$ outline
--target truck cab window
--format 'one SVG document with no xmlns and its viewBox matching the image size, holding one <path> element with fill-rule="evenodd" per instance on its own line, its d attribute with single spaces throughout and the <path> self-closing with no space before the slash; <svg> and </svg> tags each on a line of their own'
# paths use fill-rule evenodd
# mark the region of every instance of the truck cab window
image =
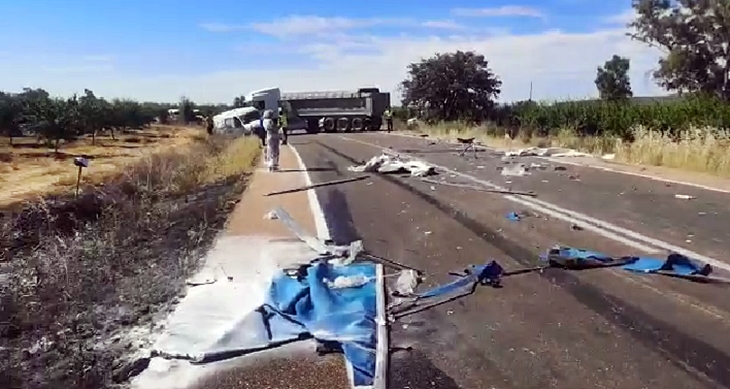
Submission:
<svg viewBox="0 0 730 389">
<path fill-rule="evenodd" d="M 255 101 L 254 103 L 253 101 L 253 105 L 256 109 L 260 110 L 264 110 L 265 108 L 265 102 L 263 101 Z"/>
</svg>

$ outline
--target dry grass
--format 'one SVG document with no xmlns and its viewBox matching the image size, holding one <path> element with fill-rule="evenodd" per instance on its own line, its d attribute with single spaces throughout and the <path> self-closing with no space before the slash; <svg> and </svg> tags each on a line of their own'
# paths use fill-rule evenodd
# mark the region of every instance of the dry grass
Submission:
<svg viewBox="0 0 730 389">
<path fill-rule="evenodd" d="M 615 154 L 615 161 L 633 164 L 659 166 L 709 174 L 722 177 L 730 177 L 730 140 L 715 137 L 703 129 L 694 129 L 685 134 L 683 138 L 676 140 L 640 128 L 634 129 L 635 141 L 631 143 L 623 141 L 616 137 L 580 137 L 569 129 L 563 129 L 554 137 L 533 137 L 519 132 L 515 140 L 505 134 L 504 129 L 489 127 L 470 127 L 455 122 L 431 126 L 421 125 L 415 132 L 428 134 L 435 137 L 444 139 L 467 138 L 473 137 L 487 145 L 498 148 L 520 148 L 529 146 L 546 147 L 564 147 L 598 155 Z"/>
<path fill-rule="evenodd" d="M 63 145 L 57 154 L 50 145 L 38 142 L 35 138 L 15 138 L 11 147 L 8 138 L 0 138 L 0 206 L 71 190 L 76 185 L 77 171 L 72 162 L 75 156 L 85 156 L 91 160 L 90 167 L 84 171 L 82 178 L 84 183 L 101 183 L 111 174 L 149 154 L 158 153 L 172 147 L 182 147 L 205 136 L 199 128 L 164 126 L 155 126 L 142 130 L 128 130 L 112 139 L 109 135 L 96 137 L 95 144 L 89 136 Z"/>
<path fill-rule="evenodd" d="M 5 279 L 0 278 L 2 305 L 0 312 L 0 348 L 4 354 L 0 361 L 0 388 L 107 388 L 128 379 L 130 364 L 122 358 L 140 345 L 120 337 L 123 330 L 130 325 L 153 325 L 153 315 L 170 307 L 182 289 L 184 280 L 196 267 L 245 187 L 247 174 L 253 167 L 259 154 L 258 142 L 250 138 L 226 139 L 214 137 L 201 141 L 190 141 L 188 145 L 145 156 L 115 175 L 108 176 L 103 186 L 88 186 L 77 200 L 68 195 L 49 197 L 36 204 L 27 204 L 22 211 L 0 217 L 0 273 L 5 273 Z"/>
</svg>

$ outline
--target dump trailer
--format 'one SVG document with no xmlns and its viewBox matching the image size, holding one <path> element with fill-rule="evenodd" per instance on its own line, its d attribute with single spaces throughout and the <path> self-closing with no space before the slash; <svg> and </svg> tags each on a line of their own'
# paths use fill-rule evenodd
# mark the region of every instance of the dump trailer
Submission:
<svg viewBox="0 0 730 389">
<path fill-rule="evenodd" d="M 380 129 L 383 121 L 383 114 L 390 105 L 390 93 L 382 92 L 377 88 L 362 88 L 355 91 L 330 91 L 314 92 L 282 93 L 281 99 L 290 115 L 303 119 L 306 123 L 308 133 L 315 133 L 320 131 L 329 132 L 371 131 Z"/>
</svg>

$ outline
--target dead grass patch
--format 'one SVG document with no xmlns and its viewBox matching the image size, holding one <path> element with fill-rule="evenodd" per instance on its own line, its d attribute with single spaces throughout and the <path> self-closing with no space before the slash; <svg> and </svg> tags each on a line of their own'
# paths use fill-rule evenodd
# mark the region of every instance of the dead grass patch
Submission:
<svg viewBox="0 0 730 389">
<path fill-rule="evenodd" d="M 546 147 L 565 147 L 597 155 L 615 154 L 615 161 L 633 164 L 660 166 L 710 174 L 722 177 L 730 177 L 730 139 L 718 138 L 705 129 L 696 128 L 686 132 L 679 140 L 640 128 L 633 129 L 635 142 L 626 142 L 617 137 L 600 137 L 578 136 L 570 129 L 562 129 L 556 136 L 548 137 L 533 136 L 525 132 L 517 132 L 515 139 L 507 136 L 505 130 L 491 126 L 473 127 L 457 123 L 445 123 L 432 126 L 421 125 L 415 132 L 428 134 L 437 138 L 449 139 L 474 137 L 486 145 L 499 148 L 520 148 L 529 146 Z"/>
<path fill-rule="evenodd" d="M 184 284 L 184 280 L 195 268 L 243 191 L 247 174 L 253 167 L 259 154 L 257 141 L 249 138 L 228 139 L 213 137 L 204 141 L 142 157 L 138 162 L 109 177 L 103 186 L 87 186 L 78 200 L 66 195 L 47 197 L 35 204 L 28 204 L 20 211 L 0 216 L 0 281 L 2 308 L 0 312 L 0 348 L 4 354 L 0 361 L 0 388 L 107 388 L 126 380 L 131 372 L 129 362 L 123 358 L 141 345 L 120 340 L 119 332 L 132 325 L 152 325 L 152 317 L 177 297 Z"/>
<path fill-rule="evenodd" d="M 41 197 L 51 194 L 57 194 L 75 185 L 76 169 L 72 162 L 74 157 L 85 156 L 91 160 L 91 166 L 83 172 L 84 183 L 99 183 L 115 172 L 147 155 L 158 153 L 170 148 L 184 147 L 188 144 L 205 141 L 205 132 L 199 128 L 164 126 L 154 126 L 140 130 L 126 130 L 130 134 L 121 133 L 112 138 L 106 134 L 99 136 L 94 140 L 90 137 L 85 137 L 62 146 L 57 154 L 52 148 L 34 138 L 15 138 L 12 147 L 6 137 L 0 144 L 0 162 L 12 163 L 12 168 L 0 168 L 0 181 L 4 182 L 0 189 L 0 207 L 28 199 Z M 74 185 L 68 185 L 72 180 Z"/>
</svg>

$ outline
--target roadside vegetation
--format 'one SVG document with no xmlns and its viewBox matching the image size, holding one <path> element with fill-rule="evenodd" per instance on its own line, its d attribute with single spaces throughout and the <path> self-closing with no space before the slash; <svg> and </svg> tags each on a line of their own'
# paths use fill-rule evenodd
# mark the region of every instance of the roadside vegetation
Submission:
<svg viewBox="0 0 730 389">
<path fill-rule="evenodd" d="M 167 105 L 118 100 L 107 102 L 88 91 L 82 98 L 56 99 L 41 90 L 26 90 L 19 94 L 3 94 L 0 109 L 1 128 L 6 136 L 0 146 L 0 198 L 0 211 L 0 388 L 108 388 L 122 383 L 145 366 L 147 358 L 134 359 L 135 351 L 144 345 L 144 337 L 129 336 L 132 328 L 141 333 L 153 330 L 154 318 L 170 309 L 183 290 L 185 278 L 194 271 L 246 185 L 246 180 L 260 153 L 258 143 L 249 138 L 229 138 L 207 135 L 203 127 L 195 127 L 195 120 L 169 118 Z M 72 162 L 75 156 L 90 156 L 90 165 L 85 170 L 79 195 L 75 197 L 76 169 Z M 194 104 L 185 98 L 179 112 L 194 113 Z M 17 190 L 11 195 L 5 192 L 11 186 Z"/>
<path fill-rule="evenodd" d="M 710 2 L 693 4 L 680 12 L 677 3 L 649 0 L 635 0 L 634 7 L 638 16 L 628 27 L 627 32 L 635 39 L 660 49 L 664 54 L 653 74 L 655 81 L 673 95 L 655 98 L 638 98 L 633 96 L 629 76 L 630 60 L 616 55 L 597 68 L 595 83 L 599 96 L 597 100 L 545 102 L 524 101 L 507 104 L 496 104 L 502 85 L 498 76 L 489 69 L 489 63 L 484 56 L 473 52 L 439 54 L 409 66 L 408 77 L 401 85 L 403 92 L 403 107 L 394 113 L 401 127 L 405 129 L 407 119 L 418 118 L 420 123 L 410 129 L 442 137 L 473 137 L 487 144 L 500 147 L 550 146 L 567 147 L 597 154 L 615 154 L 616 161 L 678 168 L 730 177 L 730 77 L 730 67 L 724 47 L 730 44 L 730 32 L 714 26 L 727 26 L 730 20 L 722 5 Z"/>
</svg>

